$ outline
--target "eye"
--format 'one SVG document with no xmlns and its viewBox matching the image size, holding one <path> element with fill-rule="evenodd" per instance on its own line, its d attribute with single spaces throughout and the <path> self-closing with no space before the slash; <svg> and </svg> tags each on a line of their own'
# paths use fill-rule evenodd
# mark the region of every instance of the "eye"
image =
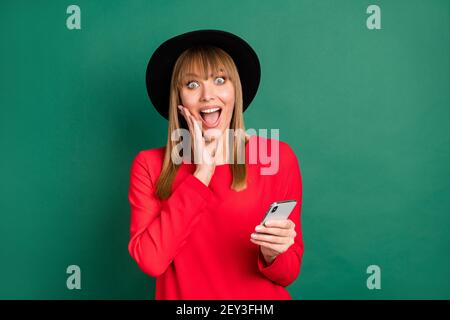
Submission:
<svg viewBox="0 0 450 320">
<path fill-rule="evenodd" d="M 216 79 L 219 84 L 221 84 L 225 83 L 225 79 L 227 78 L 223 77 L 217 77 Z"/>
<path fill-rule="evenodd" d="M 187 87 L 190 89 L 196 89 L 194 88 L 198 87 L 198 83 L 196 81 L 190 80 L 188 81 L 187 82 Z M 192 85 L 193 84 L 195 85 Z"/>
</svg>

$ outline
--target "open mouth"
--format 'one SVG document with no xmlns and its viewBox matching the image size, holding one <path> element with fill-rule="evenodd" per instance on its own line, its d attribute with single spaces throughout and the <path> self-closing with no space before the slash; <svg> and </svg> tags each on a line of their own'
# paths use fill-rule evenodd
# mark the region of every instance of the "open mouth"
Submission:
<svg viewBox="0 0 450 320">
<path fill-rule="evenodd" d="M 199 112 L 203 122 L 205 126 L 210 128 L 215 127 L 219 124 L 222 108 L 218 107 L 212 107 L 210 108 Z"/>
</svg>

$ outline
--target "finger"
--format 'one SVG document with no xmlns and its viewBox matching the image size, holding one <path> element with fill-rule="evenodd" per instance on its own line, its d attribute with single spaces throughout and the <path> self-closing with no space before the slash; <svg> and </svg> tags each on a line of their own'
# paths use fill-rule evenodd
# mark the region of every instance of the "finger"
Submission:
<svg viewBox="0 0 450 320">
<path fill-rule="evenodd" d="M 186 117 L 188 122 L 189 128 L 191 132 L 193 140 L 195 137 L 195 131 L 194 122 L 194 118 L 188 109 L 189 108 L 183 107 L 182 106 L 184 114 Z"/>
<path fill-rule="evenodd" d="M 251 235 L 251 239 L 259 241 L 261 241 L 278 244 L 286 244 L 290 242 L 290 238 L 288 237 L 277 236 L 265 234 L 258 233 L 254 233 Z"/>
<path fill-rule="evenodd" d="M 203 138 L 201 129 L 199 123 L 191 113 L 185 108 L 186 113 L 190 119 L 192 125 L 192 129 L 194 148 L 194 152 L 197 156 L 198 161 L 203 164 L 203 150 L 205 146 L 204 138 Z"/>
<path fill-rule="evenodd" d="M 270 234 L 278 236 L 287 237 L 292 236 L 292 231 L 296 232 L 295 231 L 291 229 L 279 228 L 274 228 L 264 227 L 260 225 L 258 225 L 255 229 L 255 230 L 257 233 L 266 234 Z"/>
<path fill-rule="evenodd" d="M 204 146 L 204 140 L 202 134 L 202 133 L 199 122 L 191 115 L 190 115 L 193 125 L 194 132 L 196 141 L 198 144 L 199 147 L 202 143 Z"/>
<path fill-rule="evenodd" d="M 295 228 L 295 225 L 293 221 L 289 219 L 282 219 L 280 220 L 269 220 L 264 223 L 265 226 L 280 228 L 290 229 L 291 228 Z"/>
<path fill-rule="evenodd" d="M 185 119 L 188 126 L 189 132 L 189 134 L 190 146 L 193 152 L 193 159 L 194 163 L 197 163 L 201 157 L 199 151 L 199 149 L 196 145 L 195 136 L 195 132 L 193 122 L 188 109 L 180 104 L 180 109 Z"/>
<path fill-rule="evenodd" d="M 197 119 L 195 119 L 195 118 L 191 113 L 188 108 L 184 107 L 184 109 L 185 113 L 189 116 L 192 121 Z"/>
<path fill-rule="evenodd" d="M 192 118 L 193 126 L 194 128 L 195 138 L 197 145 L 198 146 L 203 148 L 205 146 L 205 142 L 203 137 L 202 132 L 196 119 L 194 118 Z"/>
<path fill-rule="evenodd" d="M 186 121 L 187 121 L 189 126 L 191 127 L 189 128 L 193 128 L 191 119 L 190 114 L 187 108 L 186 107 L 182 107 L 183 113 L 184 117 L 185 115 Z"/>
<path fill-rule="evenodd" d="M 190 119 L 186 113 L 184 109 L 186 109 L 183 106 L 179 105 L 178 107 L 187 124 L 189 129 L 192 133 L 193 129 L 192 131 L 192 125 Z"/>
<path fill-rule="evenodd" d="M 250 239 L 251 241 L 252 242 L 263 247 L 265 247 L 273 250 L 278 253 L 282 253 L 287 250 L 286 245 L 275 244 L 263 241 L 256 240 L 252 239 Z"/>
<path fill-rule="evenodd" d="M 193 116 L 187 108 L 184 108 L 184 110 L 186 114 L 189 118 L 191 122 L 192 126 L 195 132 L 195 130 L 196 124 L 198 127 L 198 123 L 194 116 Z"/>
<path fill-rule="evenodd" d="M 186 120 L 187 122 L 187 117 L 185 112 L 184 111 L 184 107 L 182 105 L 178 105 L 178 108 L 180 113 Z"/>
<path fill-rule="evenodd" d="M 199 137 L 203 137 L 202 131 L 201 130 L 201 126 L 198 120 L 193 117 L 192 116 L 192 120 L 194 125 L 194 129 L 196 133 Z"/>
</svg>

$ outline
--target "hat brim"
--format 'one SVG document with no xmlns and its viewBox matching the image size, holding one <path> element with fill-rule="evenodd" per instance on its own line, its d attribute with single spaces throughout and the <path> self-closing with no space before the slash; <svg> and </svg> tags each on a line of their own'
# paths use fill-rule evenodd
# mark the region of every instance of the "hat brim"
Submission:
<svg viewBox="0 0 450 320">
<path fill-rule="evenodd" d="M 174 66 L 177 59 L 186 49 L 196 45 L 211 45 L 216 46 L 222 49 L 230 55 L 237 67 L 242 87 L 243 101 L 243 112 L 247 109 L 257 92 L 260 80 L 260 65 L 258 57 L 256 53 L 248 43 L 241 38 L 231 33 L 219 30 L 198 30 L 179 35 L 168 40 L 163 43 L 155 50 L 148 63 L 146 73 L 146 83 L 148 96 L 159 114 L 168 120 L 168 114 L 170 90 L 170 83 Z"/>
</svg>

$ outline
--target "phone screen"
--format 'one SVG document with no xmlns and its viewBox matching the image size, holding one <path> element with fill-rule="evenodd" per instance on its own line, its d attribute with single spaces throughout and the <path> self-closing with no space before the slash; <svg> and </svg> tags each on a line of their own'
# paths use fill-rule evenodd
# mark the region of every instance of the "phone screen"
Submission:
<svg viewBox="0 0 450 320">
<path fill-rule="evenodd" d="M 298 201 L 294 200 L 284 200 L 282 201 L 273 202 L 270 206 L 265 215 L 261 223 L 262 224 L 269 220 L 284 220 L 288 218 Z"/>
</svg>

